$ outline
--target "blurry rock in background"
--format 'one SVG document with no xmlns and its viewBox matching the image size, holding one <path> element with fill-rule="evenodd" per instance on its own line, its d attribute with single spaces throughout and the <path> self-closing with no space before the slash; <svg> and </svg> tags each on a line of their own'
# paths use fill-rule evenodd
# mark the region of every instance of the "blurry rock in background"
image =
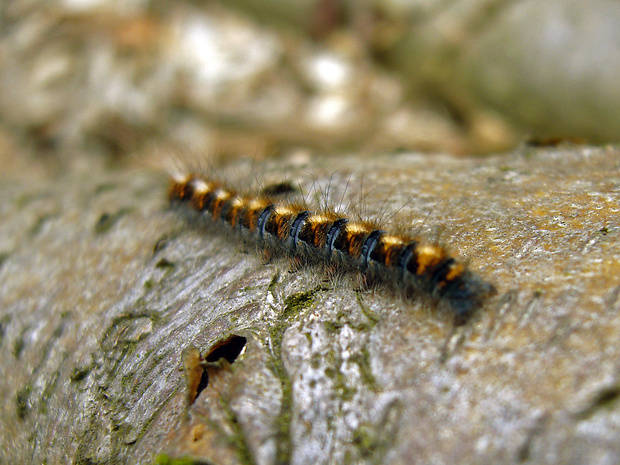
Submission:
<svg viewBox="0 0 620 465">
<path fill-rule="evenodd" d="M 341 0 L 252 0 L 167 2 L 155 0 L 59 0 L 55 1 L 13 0 L 0 5 L 0 144 L 42 157 L 58 168 L 76 164 L 124 162 L 133 156 L 153 153 L 153 149 L 215 157 L 248 156 L 259 158 L 305 149 L 334 152 L 358 151 L 363 153 L 403 150 L 465 154 L 507 150 L 530 136 L 582 138 L 595 143 L 615 142 L 620 131 L 620 24 L 620 4 L 611 0 L 587 2 L 554 0 L 548 2 L 388 0 L 353 2 Z"/>
<path fill-rule="evenodd" d="M 546 138 L 551 137 L 581 138 L 594 143 L 618 142 L 620 138 L 620 27 L 620 4 L 612 0 L 597 0 L 583 3 L 579 0 L 475 1 L 442 2 L 441 11 L 432 11 L 424 1 L 398 2 L 389 1 L 385 4 L 407 4 L 408 9 L 399 15 L 417 19 L 405 25 L 400 41 L 387 51 L 396 68 L 402 71 L 408 82 L 432 86 L 438 93 L 463 113 L 474 129 L 477 123 L 475 114 L 488 111 L 485 104 L 529 135 Z M 480 149 L 486 150 L 482 139 Z"/>
</svg>

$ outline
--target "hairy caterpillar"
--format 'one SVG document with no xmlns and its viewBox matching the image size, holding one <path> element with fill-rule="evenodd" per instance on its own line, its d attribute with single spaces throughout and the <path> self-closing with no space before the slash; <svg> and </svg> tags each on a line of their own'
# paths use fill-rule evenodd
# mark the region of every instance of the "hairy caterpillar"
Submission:
<svg viewBox="0 0 620 465">
<path fill-rule="evenodd" d="M 398 287 L 408 296 L 417 293 L 422 293 L 448 303 L 458 322 L 463 322 L 481 305 L 483 298 L 493 291 L 493 286 L 483 281 L 465 266 L 450 255 L 446 249 L 413 236 L 389 233 L 371 222 L 352 220 L 332 211 L 312 211 L 298 203 L 278 199 L 278 189 L 265 191 L 255 196 L 240 195 L 222 184 L 194 174 L 172 177 L 168 194 L 170 201 L 189 205 L 198 212 L 210 216 L 213 221 L 225 224 L 245 240 L 253 241 L 261 247 L 281 255 L 300 260 L 309 264 L 318 264 L 346 273 L 361 273 L 369 282 Z"/>
</svg>

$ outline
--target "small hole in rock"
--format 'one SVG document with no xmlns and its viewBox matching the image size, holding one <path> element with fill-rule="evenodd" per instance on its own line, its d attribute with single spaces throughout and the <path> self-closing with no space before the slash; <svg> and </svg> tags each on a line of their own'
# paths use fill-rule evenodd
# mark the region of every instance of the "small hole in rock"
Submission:
<svg viewBox="0 0 620 465">
<path fill-rule="evenodd" d="M 202 391 L 208 387 L 209 382 L 209 378 L 207 370 L 204 370 L 201 375 L 201 377 L 198 385 L 196 389 L 196 393 L 194 397 L 191 402 L 192 404 L 198 397 Z"/>
<path fill-rule="evenodd" d="M 296 188 L 288 181 L 282 182 L 268 185 L 263 188 L 263 194 L 267 196 L 276 196 L 290 194 L 295 192 Z"/>
<path fill-rule="evenodd" d="M 245 337 L 234 335 L 229 338 L 215 344 L 205 359 L 208 362 L 216 362 L 222 358 L 226 359 L 231 365 L 242 352 L 246 344 L 247 340 Z"/>
<path fill-rule="evenodd" d="M 174 268 L 175 264 L 165 258 L 161 258 L 155 265 L 156 268 Z"/>
</svg>

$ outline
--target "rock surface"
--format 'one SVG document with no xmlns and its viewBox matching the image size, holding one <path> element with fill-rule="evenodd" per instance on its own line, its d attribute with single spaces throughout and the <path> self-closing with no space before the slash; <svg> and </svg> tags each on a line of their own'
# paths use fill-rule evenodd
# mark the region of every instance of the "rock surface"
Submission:
<svg viewBox="0 0 620 465">
<path fill-rule="evenodd" d="M 615 148 L 557 147 L 541 150 L 524 147 L 514 154 L 482 160 L 408 154 L 287 164 L 286 174 L 307 192 L 328 193 L 333 204 L 354 206 L 368 216 L 443 242 L 499 291 L 464 325 L 455 327 L 449 315 L 424 298 L 405 300 L 380 289 L 365 292 L 352 283 L 326 280 L 312 269 L 296 269 L 283 260 L 266 263 L 254 249 L 193 221 L 165 201 L 166 177 L 144 171 L 91 173 L 89 177 L 71 174 L 45 182 L 3 180 L 0 184 L 0 342 L 4 355 L 0 364 L 0 463 L 148 463 L 186 455 L 199 463 L 229 464 L 444 463 L 566 463 L 611 464 L 620 461 L 620 347 L 620 224 L 620 152 Z M 266 183 L 282 178 L 282 163 L 270 162 L 255 169 Z M 207 358 L 205 374 L 199 359 Z"/>
</svg>

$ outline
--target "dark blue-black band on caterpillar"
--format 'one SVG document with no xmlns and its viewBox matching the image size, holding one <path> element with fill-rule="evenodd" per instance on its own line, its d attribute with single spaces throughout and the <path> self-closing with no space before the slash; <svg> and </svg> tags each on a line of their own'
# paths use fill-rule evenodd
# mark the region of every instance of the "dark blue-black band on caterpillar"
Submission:
<svg viewBox="0 0 620 465">
<path fill-rule="evenodd" d="M 360 266 L 362 270 L 366 268 L 370 259 L 372 253 L 376 247 L 379 241 L 380 237 L 384 235 L 386 232 L 378 229 L 371 232 L 366 239 L 362 247 L 361 260 Z"/>
</svg>

